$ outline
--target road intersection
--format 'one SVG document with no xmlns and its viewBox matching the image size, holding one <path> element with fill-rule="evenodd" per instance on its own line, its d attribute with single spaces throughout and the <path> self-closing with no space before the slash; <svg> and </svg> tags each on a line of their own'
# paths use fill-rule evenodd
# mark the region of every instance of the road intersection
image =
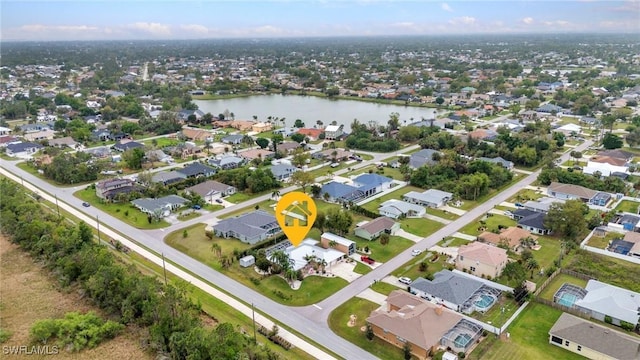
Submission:
<svg viewBox="0 0 640 360">
<path fill-rule="evenodd" d="M 366 289 L 376 280 L 381 279 L 411 259 L 411 251 L 415 249 L 423 250 L 427 249 L 487 212 L 495 206 L 508 199 L 537 178 L 539 170 L 528 175 L 510 187 L 415 244 L 389 261 L 357 279 L 334 294 L 317 304 L 303 307 L 292 307 L 280 304 L 218 272 L 206 265 L 167 245 L 162 239 L 171 232 L 194 224 L 208 221 L 225 214 L 254 205 L 269 198 L 270 194 L 265 195 L 168 227 L 163 230 L 140 230 L 125 223 L 94 207 L 86 208 L 82 206 L 82 201 L 72 194 L 85 186 L 69 187 L 57 187 L 19 168 L 16 162 L 2 160 L 0 167 L 24 181 L 33 185 L 41 192 L 49 194 L 73 208 L 76 213 L 81 213 L 96 221 L 86 221 L 90 225 L 96 226 L 98 222 L 120 232 L 136 243 L 154 253 L 148 256 L 155 256 L 157 261 L 161 253 L 174 264 L 247 304 L 254 304 L 257 310 L 318 343 L 341 357 L 348 359 L 376 359 L 374 355 L 336 335 L 329 329 L 327 321 L 331 311 Z M 351 170 L 365 167 L 386 158 L 394 156 L 394 154 L 379 154 L 371 153 L 374 159 L 354 164 Z M 324 359 L 330 357 L 316 347 L 306 347 L 313 356 Z M 570 150 L 582 151 L 588 148 L 593 142 L 587 141 Z M 291 186 L 280 190 L 281 194 L 294 190 L 296 187 Z M 562 155 L 561 163 L 569 159 L 569 151 Z M 400 152 L 408 152 L 418 146 L 403 148 Z M 335 173 L 340 174 L 350 171 L 344 169 Z M 203 282 L 193 284 L 202 288 Z M 185 275 L 185 271 L 175 268 L 179 272 Z"/>
</svg>

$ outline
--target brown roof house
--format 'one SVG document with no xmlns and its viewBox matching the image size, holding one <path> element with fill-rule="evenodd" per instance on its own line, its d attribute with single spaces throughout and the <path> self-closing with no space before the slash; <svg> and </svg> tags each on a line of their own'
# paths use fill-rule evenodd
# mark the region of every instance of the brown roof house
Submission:
<svg viewBox="0 0 640 360">
<path fill-rule="evenodd" d="M 408 343 L 412 354 L 419 359 L 425 359 L 432 355 L 440 347 L 450 347 L 457 352 L 462 351 L 466 352 L 479 336 L 482 330 L 480 326 L 463 319 L 461 315 L 443 307 L 424 300 L 412 294 L 399 290 L 395 290 L 388 295 L 386 308 L 382 307 L 372 312 L 366 321 L 371 327 L 375 336 L 401 349 Z M 463 337 L 466 341 L 458 341 Z"/>
<path fill-rule="evenodd" d="M 213 136 L 211 132 L 205 130 L 199 129 L 183 128 L 181 131 L 182 135 L 183 135 L 187 138 L 194 141 L 205 141 L 208 139 L 213 139 Z"/>
<path fill-rule="evenodd" d="M 509 249 L 514 251 L 518 251 L 521 246 L 521 240 L 530 237 L 534 240 L 536 240 L 538 236 L 533 235 L 528 231 L 521 228 L 515 227 L 511 227 L 502 230 L 499 234 L 491 232 L 484 232 L 478 236 L 478 240 L 482 242 L 492 244 L 490 245 L 498 246 L 502 244 L 508 245 Z"/>
<path fill-rule="evenodd" d="M 368 222 L 365 224 L 356 228 L 355 231 L 355 235 L 368 240 L 372 240 L 378 237 L 383 233 L 386 233 L 392 235 L 400 229 L 400 223 L 394 221 L 390 218 L 385 216 L 381 216 Z"/>
<path fill-rule="evenodd" d="M 479 242 L 473 242 L 466 245 L 460 246 L 456 260 L 456 269 L 461 270 L 466 269 L 471 274 L 485 278 L 495 278 L 499 276 L 506 265 L 508 261 L 507 253 L 505 249 Z"/>
<path fill-rule="evenodd" d="M 187 188 L 184 190 L 190 193 L 194 193 L 199 195 L 207 202 L 211 203 L 217 199 L 236 193 L 236 188 L 232 186 L 216 181 L 210 180 L 201 183 Z"/>
<path fill-rule="evenodd" d="M 549 332 L 549 343 L 585 357 L 589 359 L 615 359 L 636 360 L 640 359 L 640 339 L 587 320 L 566 313 L 562 313 Z"/>
</svg>

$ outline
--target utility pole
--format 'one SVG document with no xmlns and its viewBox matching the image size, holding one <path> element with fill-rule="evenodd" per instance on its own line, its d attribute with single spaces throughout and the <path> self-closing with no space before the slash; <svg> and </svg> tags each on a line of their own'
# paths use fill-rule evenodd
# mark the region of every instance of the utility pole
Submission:
<svg viewBox="0 0 640 360">
<path fill-rule="evenodd" d="M 252 313 L 253 327 L 254 343 L 257 344 L 256 330 L 255 315 L 255 310 L 253 302 L 252 305 Z"/>
<path fill-rule="evenodd" d="M 161 253 L 163 265 L 164 278 L 164 282 L 166 286 L 167 284 L 167 279 L 166 270 L 165 261 L 163 253 Z"/>
<path fill-rule="evenodd" d="M 98 236 L 98 245 L 100 245 L 101 239 L 100 233 L 100 229 L 99 224 L 100 226 L 98 215 L 96 215 L 97 228 Z"/>
<path fill-rule="evenodd" d="M 56 202 L 57 213 L 58 217 L 60 217 L 60 213 L 58 201 L 57 194 L 54 194 Z"/>
</svg>

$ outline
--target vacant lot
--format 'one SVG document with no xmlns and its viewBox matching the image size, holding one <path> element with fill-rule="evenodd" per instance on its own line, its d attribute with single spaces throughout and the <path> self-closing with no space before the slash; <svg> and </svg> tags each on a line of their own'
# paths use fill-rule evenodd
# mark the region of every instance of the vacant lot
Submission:
<svg viewBox="0 0 640 360">
<path fill-rule="evenodd" d="M 48 276 L 38 265 L 34 263 L 32 258 L 15 245 L 0 237 L 0 271 L 2 275 L 2 280 L 0 284 L 0 321 L 3 329 L 12 333 L 10 339 L 2 345 L 13 346 L 30 345 L 29 330 L 35 321 L 47 318 L 61 318 L 66 312 L 77 311 L 83 312 L 94 311 L 100 314 L 99 310 L 83 300 L 78 292 L 70 289 L 61 291 L 57 288 L 55 279 Z M 140 334 L 128 327 L 123 334 L 112 340 L 105 342 L 93 349 L 84 350 L 78 353 L 69 353 L 63 350 L 54 359 L 104 359 L 105 357 L 117 359 L 153 359 L 152 354 L 144 352 L 140 347 Z"/>
</svg>

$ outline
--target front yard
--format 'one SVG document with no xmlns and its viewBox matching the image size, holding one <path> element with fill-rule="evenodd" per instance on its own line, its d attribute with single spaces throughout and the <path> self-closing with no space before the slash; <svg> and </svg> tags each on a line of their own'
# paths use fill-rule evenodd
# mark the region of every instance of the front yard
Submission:
<svg viewBox="0 0 640 360">
<path fill-rule="evenodd" d="M 149 222 L 147 215 L 143 213 L 132 205 L 131 203 L 105 203 L 97 196 L 93 187 L 90 186 L 82 190 L 75 192 L 74 196 L 88 203 L 118 219 L 123 221 L 128 224 L 137 228 L 144 229 L 154 229 L 163 228 L 169 226 L 170 224 L 164 220 Z"/>
<path fill-rule="evenodd" d="M 499 226 L 507 227 L 516 226 L 516 222 L 512 219 L 503 215 L 489 214 L 488 216 L 484 216 L 479 220 L 472 222 L 460 229 L 461 233 L 469 235 L 476 236 L 480 234 L 484 231 L 496 232 L 499 230 Z M 484 228 L 486 230 L 481 230 Z"/>
</svg>

